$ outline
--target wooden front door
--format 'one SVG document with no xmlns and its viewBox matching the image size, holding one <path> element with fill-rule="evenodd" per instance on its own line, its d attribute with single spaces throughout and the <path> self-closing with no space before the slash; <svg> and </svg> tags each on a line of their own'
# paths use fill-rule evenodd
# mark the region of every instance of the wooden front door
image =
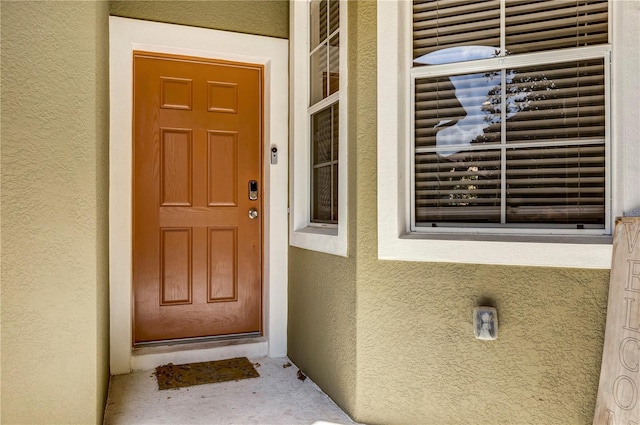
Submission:
<svg viewBox="0 0 640 425">
<path fill-rule="evenodd" d="M 134 343 L 164 340 L 255 333 L 261 332 L 262 320 L 262 183 L 261 162 L 262 140 L 262 66 L 196 58 L 134 52 L 134 85 L 133 234 Z"/>
</svg>

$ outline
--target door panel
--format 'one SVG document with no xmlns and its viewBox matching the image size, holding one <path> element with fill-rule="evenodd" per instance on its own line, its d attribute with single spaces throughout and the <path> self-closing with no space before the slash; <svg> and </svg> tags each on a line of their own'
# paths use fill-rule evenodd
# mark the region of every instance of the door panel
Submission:
<svg viewBox="0 0 640 425">
<path fill-rule="evenodd" d="M 261 158 L 262 144 L 262 66 L 136 52 L 134 56 L 134 134 L 133 241 L 134 343 L 162 340 L 260 332 L 262 325 L 262 234 Z M 259 195 L 258 200 L 249 200 L 247 183 L 251 180 L 258 181 Z M 255 219 L 249 218 L 248 211 L 253 207 L 261 214 Z"/>
</svg>

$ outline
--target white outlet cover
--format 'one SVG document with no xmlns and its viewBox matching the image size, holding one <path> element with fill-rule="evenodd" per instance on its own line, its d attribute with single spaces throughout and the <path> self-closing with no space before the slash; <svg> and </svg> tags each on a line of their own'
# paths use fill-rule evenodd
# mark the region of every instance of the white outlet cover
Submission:
<svg viewBox="0 0 640 425">
<path fill-rule="evenodd" d="M 476 339 L 485 340 L 496 340 L 498 335 L 498 325 L 497 310 L 492 307 L 481 306 L 474 308 L 474 331 Z"/>
</svg>

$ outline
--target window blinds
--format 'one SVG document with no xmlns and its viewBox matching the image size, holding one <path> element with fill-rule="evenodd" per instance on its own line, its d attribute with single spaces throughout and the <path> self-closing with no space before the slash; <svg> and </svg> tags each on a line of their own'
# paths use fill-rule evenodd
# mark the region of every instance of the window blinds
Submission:
<svg viewBox="0 0 640 425">
<path fill-rule="evenodd" d="M 504 48 L 510 54 L 541 51 L 608 43 L 608 2 L 604 0 L 506 0 L 505 5 L 505 47 L 500 44 L 501 30 L 500 26 L 501 4 L 499 0 L 474 1 L 464 0 L 420 0 L 413 3 L 413 55 L 414 59 L 434 51 L 450 47 L 476 45 L 495 47 L 498 51 Z"/>
<path fill-rule="evenodd" d="M 473 224 L 494 226 L 584 228 L 604 228 L 606 202 L 605 93 L 606 75 L 604 58 L 544 64 L 472 74 L 464 73 L 463 54 L 447 62 L 460 62 L 459 73 L 437 78 L 414 78 L 415 165 L 414 172 L 414 222 L 416 227 Z M 607 1 L 525 1 L 507 0 L 504 6 L 503 48 L 510 54 L 524 54 L 552 49 L 607 43 Z M 495 55 L 500 54 L 500 1 L 414 1 L 414 60 L 430 53 L 448 49 L 457 53 L 467 46 L 497 47 Z M 415 61 L 414 66 L 426 66 Z"/>
</svg>

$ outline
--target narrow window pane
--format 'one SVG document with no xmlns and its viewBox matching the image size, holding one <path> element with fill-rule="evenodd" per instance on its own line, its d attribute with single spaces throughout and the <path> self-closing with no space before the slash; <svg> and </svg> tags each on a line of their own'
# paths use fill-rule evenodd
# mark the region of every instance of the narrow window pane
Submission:
<svg viewBox="0 0 640 425">
<path fill-rule="evenodd" d="M 328 9 L 327 0 L 311 0 L 309 5 L 310 19 L 310 50 L 312 50 L 321 43 L 327 39 L 327 25 Z"/>
<path fill-rule="evenodd" d="M 331 165 L 315 168 L 313 171 L 313 184 L 314 202 L 312 214 L 312 221 L 322 223 L 332 223 L 332 201 L 331 180 L 332 178 Z"/>
<path fill-rule="evenodd" d="M 339 0 L 329 0 L 329 28 L 328 35 L 330 35 L 339 28 L 340 8 L 339 10 L 340 5 Z"/>
<path fill-rule="evenodd" d="M 312 123 L 313 159 L 312 163 L 314 166 L 331 162 L 332 160 L 332 139 L 333 135 L 331 106 L 320 111 L 312 116 Z"/>
<path fill-rule="evenodd" d="M 332 223 L 338 223 L 338 190 L 337 186 L 338 182 L 338 164 L 334 162 L 332 165 L 332 200 L 331 219 Z"/>
<path fill-rule="evenodd" d="M 310 71 L 311 86 L 310 87 L 310 106 L 327 97 L 327 44 L 325 43 L 311 56 Z"/>
<path fill-rule="evenodd" d="M 328 95 L 331 95 L 339 90 L 339 68 L 340 64 L 339 47 L 339 33 L 330 40 L 329 49 L 329 71 L 327 85 L 328 83 Z"/>
<path fill-rule="evenodd" d="M 311 222 L 337 224 L 338 197 L 338 172 L 338 136 L 339 132 L 338 123 L 338 107 L 336 103 L 316 113 L 311 116 L 312 162 L 312 170 Z"/>
<path fill-rule="evenodd" d="M 332 137 L 333 145 L 332 156 L 332 160 L 337 161 L 339 158 L 339 124 L 338 126 L 339 120 L 339 103 L 336 102 L 332 107 Z"/>
</svg>

